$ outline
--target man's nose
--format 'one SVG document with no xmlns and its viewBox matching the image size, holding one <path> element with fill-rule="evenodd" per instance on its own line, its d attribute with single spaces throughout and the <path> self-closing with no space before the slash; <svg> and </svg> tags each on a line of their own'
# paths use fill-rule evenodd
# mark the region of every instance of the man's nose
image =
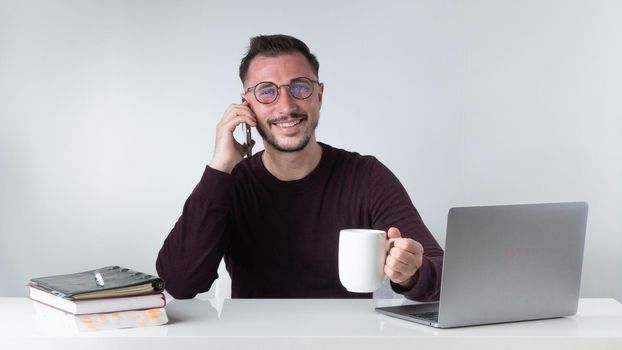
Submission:
<svg viewBox="0 0 622 350">
<path fill-rule="evenodd" d="M 281 91 L 278 100 L 276 101 L 277 105 L 278 112 L 281 114 L 289 114 L 296 110 L 297 106 L 294 98 L 290 95 L 288 86 L 280 86 Z"/>
</svg>

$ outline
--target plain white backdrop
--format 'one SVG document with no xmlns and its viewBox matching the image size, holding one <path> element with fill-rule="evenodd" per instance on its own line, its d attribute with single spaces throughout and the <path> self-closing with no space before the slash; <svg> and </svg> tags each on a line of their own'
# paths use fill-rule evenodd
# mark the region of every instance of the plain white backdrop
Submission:
<svg viewBox="0 0 622 350">
<path fill-rule="evenodd" d="M 0 0 L 0 296 L 24 296 L 29 278 L 85 270 L 108 265 L 123 265 L 153 274 L 156 255 L 211 156 L 216 124 L 229 104 L 238 101 L 241 85 L 236 71 L 250 37 L 260 34 L 286 33 L 303 39 L 320 60 L 320 79 L 326 86 L 317 139 L 334 146 L 377 156 L 399 177 L 437 240 L 444 245 L 447 210 L 455 206 L 584 200 L 590 204 L 581 296 L 586 297 L 614 297 L 622 301 L 622 55 L 622 1 L 311 1 L 306 3 L 286 1 L 41 1 Z"/>
</svg>

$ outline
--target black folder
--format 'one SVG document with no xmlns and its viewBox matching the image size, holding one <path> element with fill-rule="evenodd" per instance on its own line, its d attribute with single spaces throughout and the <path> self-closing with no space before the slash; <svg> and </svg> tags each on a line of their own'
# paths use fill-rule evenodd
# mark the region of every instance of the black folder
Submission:
<svg viewBox="0 0 622 350">
<path fill-rule="evenodd" d="M 37 288 L 60 297 L 72 300 L 78 300 L 99 298 L 118 297 L 159 293 L 163 291 L 164 287 L 164 282 L 160 278 L 130 269 L 118 266 L 109 266 L 98 269 L 75 273 L 35 278 L 30 280 L 29 286 Z"/>
</svg>

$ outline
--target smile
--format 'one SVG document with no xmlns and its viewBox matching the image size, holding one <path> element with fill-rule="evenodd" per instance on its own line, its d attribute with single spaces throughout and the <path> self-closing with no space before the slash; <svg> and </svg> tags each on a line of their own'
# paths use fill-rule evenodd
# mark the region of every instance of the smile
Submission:
<svg viewBox="0 0 622 350">
<path fill-rule="evenodd" d="M 274 118 L 273 120 L 269 120 L 268 123 L 271 125 L 277 126 L 281 129 L 286 130 L 292 128 L 308 119 L 307 116 L 303 114 L 294 114 L 287 118 L 288 117 Z"/>
<path fill-rule="evenodd" d="M 302 122 L 302 119 L 297 119 L 299 120 L 296 120 L 288 122 L 276 123 L 276 125 L 282 128 L 287 128 L 292 127 Z"/>
</svg>

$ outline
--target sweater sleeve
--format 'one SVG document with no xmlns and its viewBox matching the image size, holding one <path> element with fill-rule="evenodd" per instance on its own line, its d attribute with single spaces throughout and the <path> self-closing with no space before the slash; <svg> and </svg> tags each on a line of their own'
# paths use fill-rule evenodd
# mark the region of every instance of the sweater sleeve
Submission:
<svg viewBox="0 0 622 350">
<path fill-rule="evenodd" d="M 440 296 L 440 287 L 443 257 L 443 251 L 431 233 L 425 225 L 403 186 L 391 171 L 373 157 L 374 162 L 370 168 L 370 209 L 373 227 L 387 231 L 391 227 L 396 227 L 401 231 L 402 237 L 407 237 L 419 242 L 424 247 L 423 263 L 418 272 L 418 278 L 416 284 L 411 289 L 406 289 L 395 283 L 391 283 L 392 289 L 397 293 L 402 294 L 408 299 L 420 301 L 429 301 L 438 300 Z"/>
<path fill-rule="evenodd" d="M 227 229 L 227 222 L 231 204 L 231 193 L 233 186 L 233 176 L 216 170 L 207 166 L 200 181 L 184 204 L 182 214 L 165 240 L 156 260 L 156 268 L 159 275 L 165 282 L 166 289 L 174 298 L 181 299 L 193 298 L 196 294 L 208 291 L 214 281 L 218 277 L 217 270 L 229 241 Z"/>
</svg>

